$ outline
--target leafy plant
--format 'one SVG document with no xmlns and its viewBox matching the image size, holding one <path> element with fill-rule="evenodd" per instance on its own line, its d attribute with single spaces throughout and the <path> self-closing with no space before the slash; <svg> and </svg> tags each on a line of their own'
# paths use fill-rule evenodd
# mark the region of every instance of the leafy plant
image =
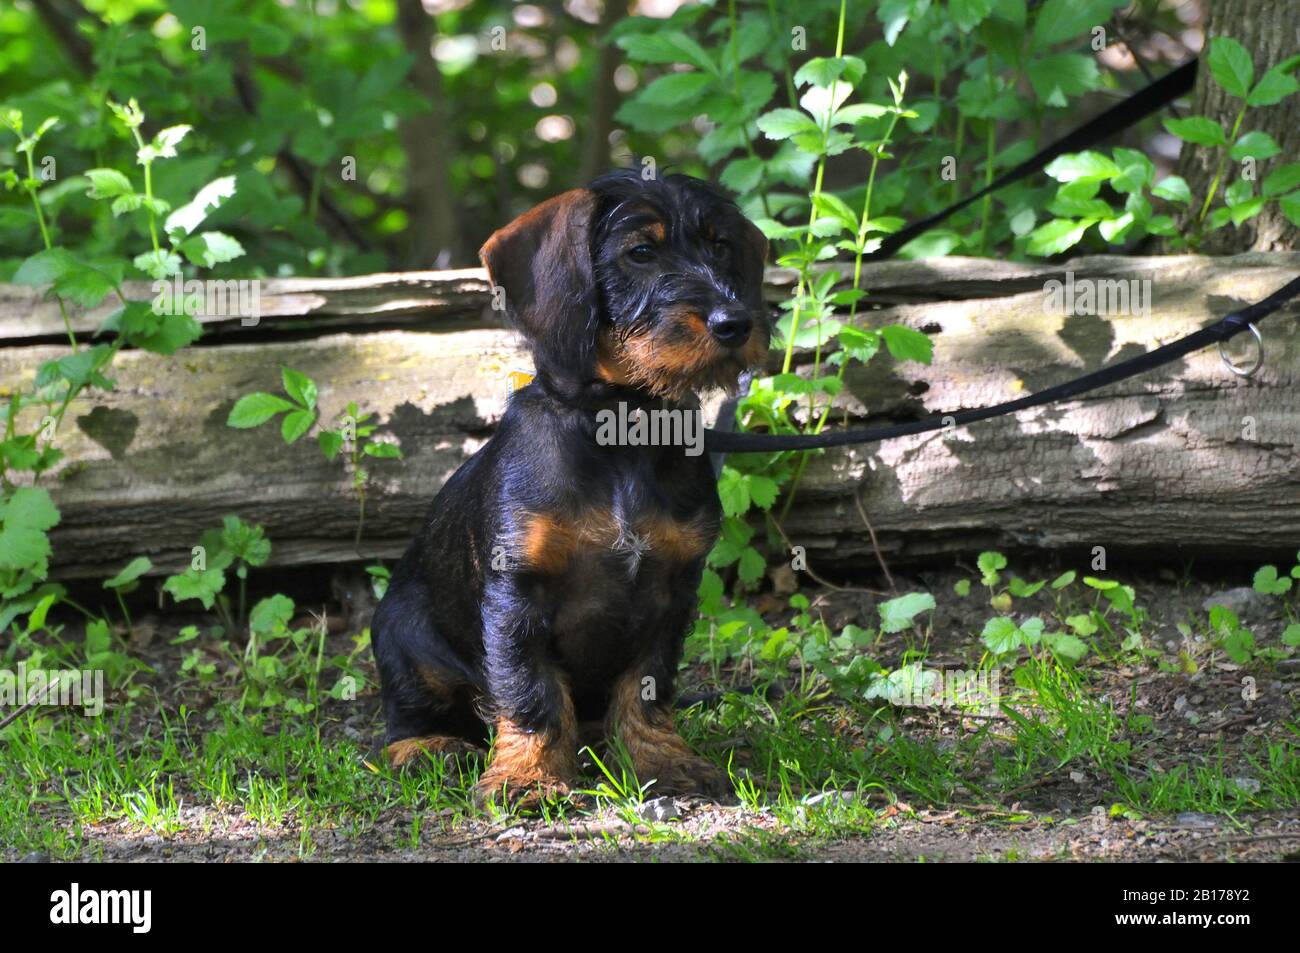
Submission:
<svg viewBox="0 0 1300 953">
<path fill-rule="evenodd" d="M 1173 248 L 1198 248 L 1206 234 L 1230 225 L 1241 226 L 1274 201 L 1288 220 L 1300 227 L 1300 163 L 1288 163 L 1272 168 L 1256 195 L 1255 164 L 1278 156 L 1282 149 L 1268 133 L 1241 129 L 1249 109 L 1275 105 L 1300 89 L 1300 82 L 1292 75 L 1300 65 L 1300 56 L 1292 57 L 1268 70 L 1256 82 L 1251 57 L 1239 42 L 1229 37 L 1213 37 L 1207 60 L 1214 83 L 1241 103 L 1230 130 L 1205 115 L 1163 120 L 1166 130 L 1190 146 L 1216 150 L 1219 159 L 1205 195 L 1198 199 L 1182 177 L 1173 174 L 1154 184 L 1155 166 L 1143 153 L 1127 148 L 1114 148 L 1110 157 L 1095 151 L 1059 156 L 1044 170 L 1060 184 L 1048 209 L 1054 216 L 1029 234 L 1024 250 L 1030 255 L 1057 255 L 1079 244 L 1093 228 L 1106 244 L 1130 243 L 1150 234 L 1166 237 Z M 1191 231 L 1184 237 L 1170 214 L 1155 214 L 1151 197 L 1189 208 Z M 1229 161 L 1242 164 L 1244 173 L 1222 189 Z M 1117 210 L 1102 193 L 1103 187 L 1125 198 L 1123 208 Z M 1214 205 L 1221 192 L 1222 204 Z"/>
<path fill-rule="evenodd" d="M 256 392 L 242 396 L 232 408 L 227 419 L 228 426 L 244 429 L 260 426 L 282 413 L 281 434 L 286 444 L 292 444 L 308 432 L 317 421 L 317 385 L 309 376 L 284 366 L 281 377 L 286 397 L 264 392 Z M 363 463 L 364 458 L 385 459 L 401 459 L 401 448 L 393 443 L 371 439 L 377 428 L 372 413 L 361 413 L 356 401 L 351 401 L 336 419 L 337 427 L 332 429 L 321 427 L 317 435 L 320 449 L 327 459 L 335 459 L 341 453 L 346 453 L 359 503 L 358 521 L 354 545 L 359 548 L 364 525 L 366 492 L 369 474 Z"/>
<path fill-rule="evenodd" d="M 131 266 L 157 279 L 180 274 L 182 268 L 177 249 L 199 266 L 210 266 L 214 248 L 224 247 L 223 262 L 241 253 L 237 242 L 221 244 L 221 233 L 209 232 L 186 238 L 234 188 L 228 185 L 214 193 L 204 190 L 189 206 L 168 216 L 163 229 L 171 246 L 164 250 L 158 236 L 158 220 L 170 207 L 153 193 L 154 163 L 177 156 L 176 147 L 189 131 L 188 125 L 164 129 L 146 144 L 140 131 L 145 118 L 134 98 L 125 107 L 109 101 L 109 110 L 137 145 L 136 162 L 143 170 L 143 191 L 137 192 L 126 174 L 110 168 L 92 168 L 80 182 L 89 184 L 88 199 L 109 204 L 112 217 L 136 218 L 145 225 L 153 248 L 127 261 L 121 254 L 88 256 L 54 243 L 59 233 L 57 221 L 47 219 L 41 194 L 48 182 L 36 173 L 33 156 L 42 139 L 58 127 L 58 118 L 49 117 L 27 134 L 21 110 L 0 108 L 0 123 L 18 138 L 17 152 L 25 157 L 25 176 L 8 169 L 0 177 L 7 189 L 18 189 L 29 195 L 43 248 L 22 262 L 12 276 L 15 283 L 46 289 L 58 305 L 72 353 L 46 361 L 37 369 L 31 390 L 10 394 L 0 455 L 0 505 L 5 515 L 5 532 L 0 537 L 0 595 L 7 601 L 28 593 L 45 579 L 51 553 L 46 532 L 58 523 L 59 513 L 45 490 L 15 485 L 22 472 L 37 478 L 63 458 L 54 443 L 70 404 L 87 389 L 112 390 L 109 368 L 118 351 L 126 345 L 168 355 L 197 339 L 202 329 L 190 314 L 155 309 L 148 303 L 127 299 L 122 283 Z M 100 329 L 113 334 L 111 341 L 83 347 L 76 339 L 67 304 L 90 310 L 113 297 L 119 304 Z M 20 430 L 18 417 L 25 412 L 40 419 L 33 429 Z M 210 250 L 206 256 L 196 253 L 196 240 Z M 123 579 L 114 590 L 131 583 Z M 12 605 L 3 609 L 9 620 Z"/>
<path fill-rule="evenodd" d="M 205 531 L 201 536 L 190 567 L 165 579 L 163 589 L 179 601 L 198 600 L 206 610 L 216 607 L 230 629 L 234 628 L 235 619 L 245 619 L 247 577 L 249 568 L 264 565 L 271 555 L 271 543 L 260 526 L 246 524 L 235 515 L 224 517 L 222 527 Z M 237 613 L 232 615 L 229 601 L 225 595 L 226 572 L 233 564 L 239 584 Z"/>
</svg>

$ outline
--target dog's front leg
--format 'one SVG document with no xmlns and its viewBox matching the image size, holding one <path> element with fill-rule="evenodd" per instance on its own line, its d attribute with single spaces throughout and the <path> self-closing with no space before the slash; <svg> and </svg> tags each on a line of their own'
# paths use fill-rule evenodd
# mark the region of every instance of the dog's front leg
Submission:
<svg viewBox="0 0 1300 953">
<path fill-rule="evenodd" d="M 641 661 L 623 674 L 613 687 L 606 719 L 606 734 L 619 737 L 630 756 L 640 783 L 655 782 L 654 791 L 659 794 L 697 794 L 720 799 L 732 791 L 725 773 L 692 751 L 676 730 L 673 714 L 674 683 L 686 629 L 695 610 L 695 592 L 698 586 L 699 571 L 687 571 L 673 591 L 677 594 L 666 604 L 659 604 L 636 624 L 647 638 L 646 652 Z"/>
<path fill-rule="evenodd" d="M 634 669 L 624 675 L 615 686 L 607 719 L 607 732 L 621 740 L 631 758 L 639 783 L 654 781 L 653 792 L 657 794 L 695 794 L 716 798 L 724 797 L 730 790 L 726 775 L 712 763 L 695 754 L 677 732 L 674 722 L 671 700 L 654 697 L 655 677 Z"/>
<path fill-rule="evenodd" d="M 489 586 L 484 602 L 484 639 L 486 679 L 497 732 L 492 759 L 479 782 L 480 796 L 487 800 L 503 795 L 507 801 L 527 804 L 542 798 L 569 794 L 569 782 L 576 776 L 578 737 L 574 708 L 567 681 L 546 654 L 547 625 L 518 592 L 513 581 L 507 577 Z"/>
</svg>

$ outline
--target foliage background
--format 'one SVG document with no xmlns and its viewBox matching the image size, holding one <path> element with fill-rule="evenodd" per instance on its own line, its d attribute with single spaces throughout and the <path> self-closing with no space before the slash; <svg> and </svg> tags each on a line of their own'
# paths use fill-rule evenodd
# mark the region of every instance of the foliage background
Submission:
<svg viewBox="0 0 1300 953">
<path fill-rule="evenodd" d="M 839 4 L 833 0 L 767 0 L 678 6 L 674 0 L 622 4 L 356 0 L 19 0 L 0 11 L 0 102 L 22 110 L 32 127 L 47 115 L 61 118 L 42 146 L 56 159 L 56 179 L 41 191 L 59 244 L 94 256 L 140 242 L 143 225 L 85 197 L 87 168 L 131 166 L 133 149 L 104 104 L 138 98 L 148 117 L 147 133 L 183 122 L 196 129 L 180 157 L 158 168 L 156 194 L 177 205 L 217 175 L 237 175 L 237 194 L 208 224 L 236 237 L 248 254 L 214 274 L 347 274 L 474 263 L 474 251 L 493 228 L 541 199 L 637 156 L 653 156 L 661 167 L 717 177 L 749 199 L 750 213 L 779 212 L 806 191 L 812 159 L 758 134 L 752 123 L 763 110 L 795 104 L 794 71 L 810 56 L 828 54 L 834 44 Z M 918 117 L 899 130 L 895 152 L 905 159 L 879 180 L 875 209 L 908 219 L 939 206 L 994 167 L 1002 168 L 1142 81 L 1137 62 L 1114 49 L 1096 57 L 1086 50 L 1088 24 L 1107 23 L 1142 51 L 1156 73 L 1187 56 L 1198 5 L 1094 0 L 1026 4 L 1020 0 L 885 0 L 848 5 L 845 51 L 867 62 L 863 99 L 888 100 L 887 79 L 909 70 Z M 974 243 L 941 238 L 942 250 L 988 251 L 1026 232 L 1036 190 L 1027 186 L 998 197 L 996 218 Z M 0 196 L 0 279 L 7 279 L 38 242 L 25 195 Z M 735 85 L 736 101 L 679 79 L 691 57 L 662 40 L 680 32 L 699 43 Z M 851 204 L 866 181 L 866 157 L 848 153 L 829 161 L 825 180 Z M 943 154 L 955 154 L 962 175 L 949 191 L 933 187 Z M 0 167 L 17 165 L 12 138 L 0 143 Z M 792 29 L 806 30 L 806 51 L 792 49 Z M 740 68 L 727 58 L 734 23 Z M 355 181 L 343 175 L 348 156 L 355 160 Z"/>
</svg>

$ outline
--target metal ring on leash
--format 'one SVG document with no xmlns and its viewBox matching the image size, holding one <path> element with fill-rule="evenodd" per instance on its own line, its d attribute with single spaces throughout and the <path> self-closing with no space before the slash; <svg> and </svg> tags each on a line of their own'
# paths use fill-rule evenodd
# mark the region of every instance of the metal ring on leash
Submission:
<svg viewBox="0 0 1300 953">
<path fill-rule="evenodd" d="M 1253 362 L 1244 367 L 1237 366 L 1224 352 L 1224 341 L 1220 341 L 1218 345 L 1219 355 L 1225 366 L 1232 373 L 1240 377 L 1249 378 L 1253 376 L 1264 363 L 1264 344 L 1261 332 L 1253 323 L 1248 323 L 1247 327 L 1257 342 L 1257 353 Z"/>
</svg>

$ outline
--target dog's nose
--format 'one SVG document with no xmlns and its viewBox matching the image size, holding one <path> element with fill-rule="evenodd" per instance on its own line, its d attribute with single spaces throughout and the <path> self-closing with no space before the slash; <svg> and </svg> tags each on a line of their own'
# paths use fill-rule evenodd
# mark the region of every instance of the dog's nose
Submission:
<svg viewBox="0 0 1300 953">
<path fill-rule="evenodd" d="M 716 340 L 725 347 L 732 348 L 740 347 L 748 340 L 752 327 L 752 321 L 747 312 L 720 307 L 714 309 L 710 314 L 707 321 L 708 329 Z"/>
</svg>

